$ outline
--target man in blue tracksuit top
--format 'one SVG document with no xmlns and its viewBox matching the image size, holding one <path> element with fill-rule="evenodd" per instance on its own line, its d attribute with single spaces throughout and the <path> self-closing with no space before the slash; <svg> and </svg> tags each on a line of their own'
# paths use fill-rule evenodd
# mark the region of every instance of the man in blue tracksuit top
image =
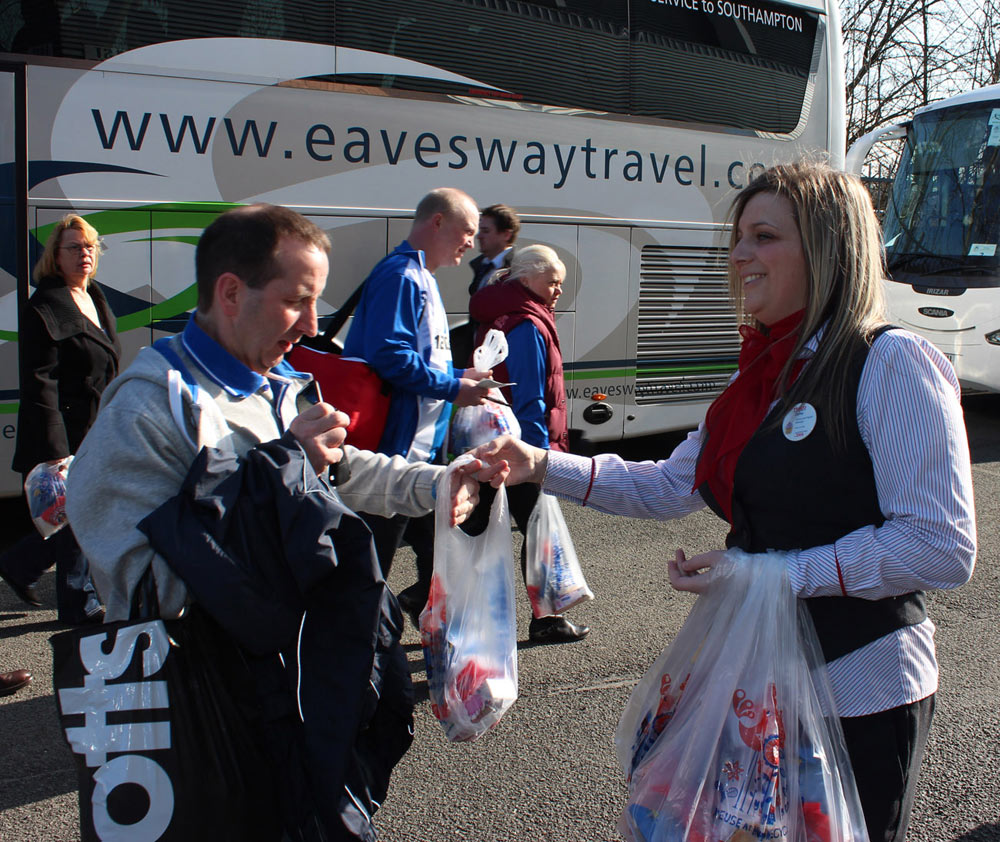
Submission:
<svg viewBox="0 0 1000 842">
<path fill-rule="evenodd" d="M 444 441 L 452 403 L 462 406 L 481 405 L 488 390 L 477 385 L 489 372 L 453 371 L 447 317 L 433 273 L 441 266 L 458 265 L 465 251 L 473 245 L 479 222 L 479 209 L 468 195 L 454 188 L 437 188 L 419 202 L 409 237 L 377 265 L 367 278 L 342 355 L 365 360 L 393 389 L 386 427 L 378 448 L 381 453 L 405 456 L 408 461 L 434 461 Z M 407 520 L 404 516 L 388 518 L 364 516 L 373 533 L 382 570 L 386 578 Z"/>
</svg>

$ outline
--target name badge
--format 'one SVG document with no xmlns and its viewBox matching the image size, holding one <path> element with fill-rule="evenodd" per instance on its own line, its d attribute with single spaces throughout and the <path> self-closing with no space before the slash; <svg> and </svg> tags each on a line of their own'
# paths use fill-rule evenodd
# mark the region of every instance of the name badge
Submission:
<svg viewBox="0 0 1000 842">
<path fill-rule="evenodd" d="M 784 417 L 782 424 L 782 430 L 786 439 L 793 442 L 801 441 L 811 434 L 816 425 L 817 415 L 815 408 L 808 403 L 798 403 L 793 406 Z"/>
</svg>

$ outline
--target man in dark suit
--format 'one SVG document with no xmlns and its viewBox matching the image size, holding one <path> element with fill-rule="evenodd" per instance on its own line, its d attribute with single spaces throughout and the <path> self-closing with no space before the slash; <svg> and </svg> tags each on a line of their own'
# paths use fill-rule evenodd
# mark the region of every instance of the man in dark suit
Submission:
<svg viewBox="0 0 1000 842">
<path fill-rule="evenodd" d="M 482 210 L 477 237 L 481 254 L 469 263 L 474 275 L 469 288 L 470 297 L 488 282 L 497 269 L 509 267 L 515 243 L 520 229 L 520 220 L 514 209 L 502 204 L 495 204 Z M 467 366 L 473 350 L 473 339 L 475 335 L 476 325 L 471 319 L 467 322 L 452 329 L 450 335 L 453 362 L 458 368 Z"/>
<path fill-rule="evenodd" d="M 485 283 L 496 269 L 509 266 L 513 250 L 520 228 L 520 221 L 516 212 L 511 208 L 502 204 L 495 204 L 481 211 L 479 229 L 477 237 L 481 254 L 470 263 L 474 273 L 473 281 L 470 286 L 470 297 Z"/>
</svg>

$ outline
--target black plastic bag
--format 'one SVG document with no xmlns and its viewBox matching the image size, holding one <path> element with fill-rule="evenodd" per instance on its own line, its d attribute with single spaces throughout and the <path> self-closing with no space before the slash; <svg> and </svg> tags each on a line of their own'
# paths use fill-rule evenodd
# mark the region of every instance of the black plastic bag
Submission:
<svg viewBox="0 0 1000 842">
<path fill-rule="evenodd" d="M 253 738 L 248 713 L 255 709 L 242 701 L 253 694 L 240 650 L 195 607 L 181 620 L 144 619 L 70 630 L 53 636 L 53 680 L 62 729 L 77 762 L 82 840 L 161 840 L 165 842 L 280 840 L 282 835 L 273 782 Z"/>
</svg>

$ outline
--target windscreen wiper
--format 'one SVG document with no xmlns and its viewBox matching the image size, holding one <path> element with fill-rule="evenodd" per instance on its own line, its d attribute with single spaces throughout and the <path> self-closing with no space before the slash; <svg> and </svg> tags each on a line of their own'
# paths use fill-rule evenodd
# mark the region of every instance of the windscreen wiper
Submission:
<svg viewBox="0 0 1000 842">
<path fill-rule="evenodd" d="M 915 273 L 923 277 L 927 277 L 950 274 L 955 275 L 982 275 L 987 276 L 998 271 L 997 267 L 980 266 L 965 264 L 965 263 L 950 267 L 945 267 L 930 271 Z"/>
<path fill-rule="evenodd" d="M 902 269 L 911 264 L 919 260 L 926 260 L 930 255 L 915 253 L 905 253 L 892 258 L 888 262 L 887 267 L 890 272 L 898 269 Z"/>
</svg>

